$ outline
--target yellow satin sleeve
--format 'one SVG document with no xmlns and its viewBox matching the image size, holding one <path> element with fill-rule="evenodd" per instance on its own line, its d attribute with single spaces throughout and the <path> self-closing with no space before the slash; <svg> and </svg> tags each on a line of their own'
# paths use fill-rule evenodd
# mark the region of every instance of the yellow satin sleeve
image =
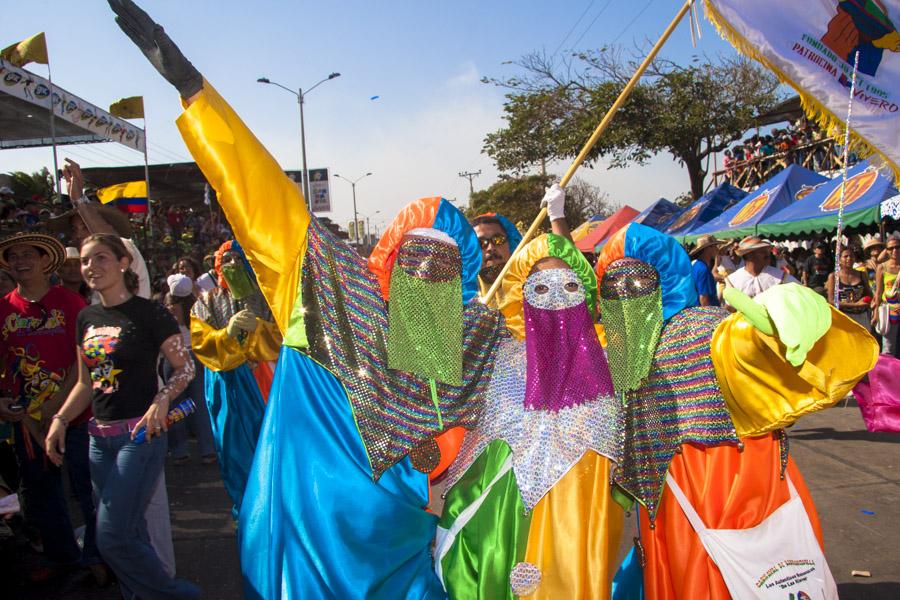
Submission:
<svg viewBox="0 0 900 600">
<path fill-rule="evenodd" d="M 243 248 L 280 330 L 285 332 L 299 285 L 302 262 L 306 247 L 306 234 L 310 219 L 302 194 L 296 184 L 288 178 L 275 160 L 212 86 L 205 80 L 203 89 L 179 117 L 176 123 L 191 154 L 214 189 L 235 236 Z"/>
<path fill-rule="evenodd" d="M 831 406 L 841 400 L 874 365 L 878 356 L 878 347 L 873 337 L 850 318 L 831 307 L 832 325 L 807 354 L 805 362 L 794 368 L 785 357 L 786 347 L 775 338 L 762 333 L 737 313 L 724 320 L 715 331 L 711 343 L 711 355 L 718 381 L 739 437 L 757 436 L 790 425 L 803 415 Z"/>
<path fill-rule="evenodd" d="M 213 371 L 227 371 L 235 369 L 247 360 L 240 343 L 234 338 L 228 335 L 225 329 L 216 329 L 198 318 L 192 316 L 190 324 L 191 347 L 195 355 L 202 364 Z"/>
<path fill-rule="evenodd" d="M 277 359 L 282 343 L 282 336 L 277 326 L 274 322 L 264 320 L 257 318 L 257 329 L 249 333 L 243 347 L 244 352 L 248 359 L 258 362 L 273 361 Z"/>
<path fill-rule="evenodd" d="M 532 515 L 524 561 L 535 565 L 541 573 L 541 581 L 533 595 L 521 597 L 531 600 L 557 600 L 561 598 L 589 598 L 600 600 L 610 598 L 612 580 L 617 568 L 616 559 L 625 516 L 622 509 L 609 494 L 610 460 L 589 450 L 580 460 L 536 505 Z"/>
</svg>

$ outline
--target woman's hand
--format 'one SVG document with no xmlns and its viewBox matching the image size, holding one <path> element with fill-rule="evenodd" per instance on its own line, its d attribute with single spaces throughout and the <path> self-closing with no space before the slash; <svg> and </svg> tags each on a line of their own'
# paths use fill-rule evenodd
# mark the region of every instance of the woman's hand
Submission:
<svg viewBox="0 0 900 600">
<path fill-rule="evenodd" d="M 168 429 L 167 417 L 168 409 L 168 400 L 159 397 L 159 394 L 154 400 L 139 422 L 134 427 L 130 436 L 132 440 L 142 428 L 146 428 L 146 438 L 149 442 L 154 435 L 159 436 Z"/>
<path fill-rule="evenodd" d="M 56 466 L 61 466 L 64 458 L 65 450 L 66 426 L 61 418 L 53 418 L 51 422 L 45 441 L 45 449 L 47 455 Z"/>
</svg>

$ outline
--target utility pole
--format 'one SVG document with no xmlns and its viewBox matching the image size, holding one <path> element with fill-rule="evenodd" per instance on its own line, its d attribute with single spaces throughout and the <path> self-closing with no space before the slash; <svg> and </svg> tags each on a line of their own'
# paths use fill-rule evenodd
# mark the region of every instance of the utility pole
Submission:
<svg viewBox="0 0 900 600">
<path fill-rule="evenodd" d="M 459 172 L 458 176 L 469 179 L 470 189 L 470 199 L 474 192 L 473 179 L 481 174 L 481 170 L 475 172 Z"/>
</svg>

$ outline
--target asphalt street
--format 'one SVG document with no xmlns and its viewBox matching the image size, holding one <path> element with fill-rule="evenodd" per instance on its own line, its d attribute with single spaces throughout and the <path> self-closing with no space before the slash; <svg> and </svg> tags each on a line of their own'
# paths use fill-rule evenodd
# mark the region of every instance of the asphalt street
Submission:
<svg viewBox="0 0 900 600">
<path fill-rule="evenodd" d="M 827 558 L 839 587 L 841 598 L 847 600 L 898 600 L 900 594 L 900 434 L 879 434 L 866 431 L 858 409 L 852 401 L 802 419 L 789 433 L 792 454 L 800 467 L 816 502 L 824 530 Z M 235 531 L 230 514 L 230 504 L 219 477 L 218 467 L 201 465 L 196 459 L 185 466 L 167 465 L 167 481 L 172 510 L 173 534 L 179 575 L 195 582 L 203 588 L 205 598 L 217 600 L 240 599 L 242 595 Z M 16 596 L 29 600 L 117 599 L 121 597 L 114 586 L 98 590 L 85 575 L 43 585 L 16 589 Z M 852 571 L 869 571 L 870 577 L 853 576 Z M 631 540 L 630 532 L 626 531 L 622 540 Z"/>
</svg>

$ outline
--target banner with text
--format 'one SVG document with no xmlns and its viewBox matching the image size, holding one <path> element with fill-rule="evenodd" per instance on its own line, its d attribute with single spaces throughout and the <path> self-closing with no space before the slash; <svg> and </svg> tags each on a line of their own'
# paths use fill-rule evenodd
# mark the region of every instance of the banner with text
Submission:
<svg viewBox="0 0 900 600">
<path fill-rule="evenodd" d="M 848 106 L 855 54 L 860 52 L 851 126 L 854 143 L 862 150 L 877 152 L 896 174 L 900 173 L 900 35 L 894 22 L 900 23 L 900 0 L 714 0 L 706 0 L 706 14 L 718 29 L 740 52 L 758 60 L 799 92 L 805 111 L 834 136 L 842 132 Z"/>
</svg>

